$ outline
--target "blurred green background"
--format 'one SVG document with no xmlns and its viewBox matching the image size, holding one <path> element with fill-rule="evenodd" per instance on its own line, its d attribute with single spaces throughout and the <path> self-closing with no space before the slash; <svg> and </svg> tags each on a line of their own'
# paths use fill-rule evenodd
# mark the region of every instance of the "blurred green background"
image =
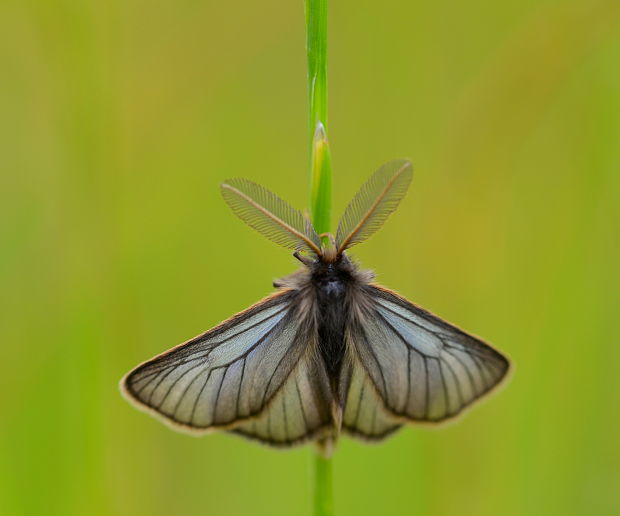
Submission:
<svg viewBox="0 0 620 516">
<path fill-rule="evenodd" d="M 304 7 L 302 1 L 220 2 L 209 0 L 148 1 L 3 0 L 0 4 L 0 230 L 1 320 L 0 513 L 4 515 L 308 515 L 310 448 L 279 453 L 225 434 L 197 439 L 175 433 L 122 400 L 116 382 L 132 366 L 210 327 L 269 293 L 271 280 L 297 267 L 289 253 L 255 234 L 234 217 L 219 197 L 218 182 L 238 174 L 258 181 L 301 208 L 308 205 Z M 330 9 L 330 132 L 334 169 L 334 211 L 336 215 L 370 173 L 384 161 L 405 155 L 413 160 L 416 174 L 408 198 L 383 230 L 352 254 L 377 271 L 379 280 L 427 308 L 487 339 L 512 357 L 517 367 L 507 387 L 455 424 L 438 430 L 409 427 L 378 447 L 343 439 L 334 459 L 337 515 L 620 515 L 620 259 L 620 1 L 561 0 L 404 2 L 332 2 Z"/>
</svg>

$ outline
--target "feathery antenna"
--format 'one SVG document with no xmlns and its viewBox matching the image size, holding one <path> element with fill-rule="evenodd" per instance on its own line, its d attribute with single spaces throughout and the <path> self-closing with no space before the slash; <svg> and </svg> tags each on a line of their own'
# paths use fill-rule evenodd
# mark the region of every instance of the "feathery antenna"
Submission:
<svg viewBox="0 0 620 516">
<path fill-rule="evenodd" d="M 237 178 L 226 181 L 221 186 L 221 191 L 224 199 L 236 215 L 247 224 L 271 240 L 278 244 L 291 249 L 308 251 L 320 256 L 321 252 L 320 238 L 316 233 L 312 225 L 302 214 L 279 197 L 263 187 L 249 180 Z"/>
<path fill-rule="evenodd" d="M 396 208 L 406 193 L 412 177 L 412 164 L 407 160 L 401 159 L 391 161 L 380 167 L 360 189 L 347 207 L 339 223 L 336 238 L 338 252 L 339 256 L 348 248 L 365 240 L 380 228 L 387 218 Z"/>
</svg>

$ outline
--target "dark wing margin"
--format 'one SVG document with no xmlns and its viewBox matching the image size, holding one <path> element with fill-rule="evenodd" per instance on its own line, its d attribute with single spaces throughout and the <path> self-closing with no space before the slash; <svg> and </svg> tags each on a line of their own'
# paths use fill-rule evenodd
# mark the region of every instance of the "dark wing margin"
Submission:
<svg viewBox="0 0 620 516">
<path fill-rule="evenodd" d="M 274 242 L 287 248 L 311 252 L 317 255 L 321 255 L 321 242 L 310 222 L 301 212 L 295 209 L 279 197 L 263 187 L 246 179 L 237 178 L 228 180 L 221 185 L 221 191 L 225 201 L 236 215 L 248 225 Z"/>
<path fill-rule="evenodd" d="M 360 189 L 348 205 L 338 224 L 336 239 L 336 245 L 339 255 L 348 248 L 365 240 L 378 230 L 388 217 L 396 208 L 406 193 L 412 177 L 412 164 L 408 160 L 400 159 L 388 162 L 379 168 Z"/>
<path fill-rule="evenodd" d="M 369 309 L 352 327 L 353 348 L 384 406 L 393 417 L 416 422 L 439 422 L 456 416 L 499 384 L 509 371 L 509 360 L 482 340 L 465 332 L 389 290 L 377 285 L 370 285 L 365 288 Z"/>
<path fill-rule="evenodd" d="M 326 423 L 323 404 L 328 402 L 318 395 L 317 400 L 308 399 L 322 386 L 313 378 L 309 378 L 308 353 L 308 340 L 317 332 L 308 318 L 300 317 L 297 291 L 286 289 L 272 295 L 210 330 L 136 367 L 121 380 L 121 389 L 124 395 L 141 409 L 147 411 L 175 429 L 192 433 L 203 433 L 218 429 L 245 428 L 245 423 L 254 420 L 260 421 L 263 413 L 272 412 L 280 399 L 285 398 L 284 404 L 287 408 L 293 402 L 290 393 L 293 379 L 304 388 L 305 396 L 299 397 L 299 405 L 314 403 L 306 409 L 310 415 L 307 426 L 296 423 L 287 423 L 292 430 L 282 438 L 285 442 L 301 441 L 309 433 L 317 433 Z M 284 425 L 272 416 L 272 423 L 280 428 Z M 290 421 L 298 417 L 291 407 Z M 316 390 L 305 386 L 310 381 Z"/>
</svg>

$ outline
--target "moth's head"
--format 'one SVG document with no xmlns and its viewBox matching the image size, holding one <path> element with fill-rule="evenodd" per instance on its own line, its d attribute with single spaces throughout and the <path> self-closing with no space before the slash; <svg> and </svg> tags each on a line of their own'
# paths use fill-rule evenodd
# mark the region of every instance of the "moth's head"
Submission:
<svg viewBox="0 0 620 516">
<path fill-rule="evenodd" d="M 314 270 L 318 264 L 335 264 L 344 261 L 348 261 L 343 249 L 339 249 L 335 237 L 332 233 L 320 234 L 321 242 L 320 249 L 315 252 L 311 252 L 309 256 L 303 255 L 298 251 L 292 254 L 296 258 L 309 268 Z"/>
<path fill-rule="evenodd" d="M 323 254 L 319 259 L 321 262 L 326 263 L 333 264 L 345 257 L 344 253 L 339 255 L 336 247 L 330 246 L 322 249 Z"/>
<path fill-rule="evenodd" d="M 319 260 L 324 263 L 333 264 L 340 260 L 344 255 L 344 250 L 340 251 L 335 237 L 332 233 L 328 233 L 320 236 L 324 237 L 322 242 L 321 251 L 321 255 L 319 256 Z"/>
<path fill-rule="evenodd" d="M 324 245 L 321 249 L 321 253 L 308 255 L 302 254 L 298 251 L 294 252 L 293 256 L 303 264 L 311 273 L 315 273 L 319 271 L 344 270 L 355 268 L 352 262 L 344 252 L 340 252 L 335 246 Z"/>
</svg>

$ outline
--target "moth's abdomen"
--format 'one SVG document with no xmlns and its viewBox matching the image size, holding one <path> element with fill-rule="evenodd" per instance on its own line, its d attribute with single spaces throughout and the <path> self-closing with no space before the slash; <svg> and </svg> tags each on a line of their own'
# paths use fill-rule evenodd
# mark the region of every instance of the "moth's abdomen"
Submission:
<svg viewBox="0 0 620 516">
<path fill-rule="evenodd" d="M 350 287 L 350 279 L 346 274 L 329 264 L 315 271 L 312 276 L 312 282 L 315 293 L 318 312 L 318 325 L 319 347 L 322 357 L 333 385 L 338 384 L 338 379 L 345 350 L 344 340 L 345 328 L 348 318 L 347 292 Z"/>
</svg>

